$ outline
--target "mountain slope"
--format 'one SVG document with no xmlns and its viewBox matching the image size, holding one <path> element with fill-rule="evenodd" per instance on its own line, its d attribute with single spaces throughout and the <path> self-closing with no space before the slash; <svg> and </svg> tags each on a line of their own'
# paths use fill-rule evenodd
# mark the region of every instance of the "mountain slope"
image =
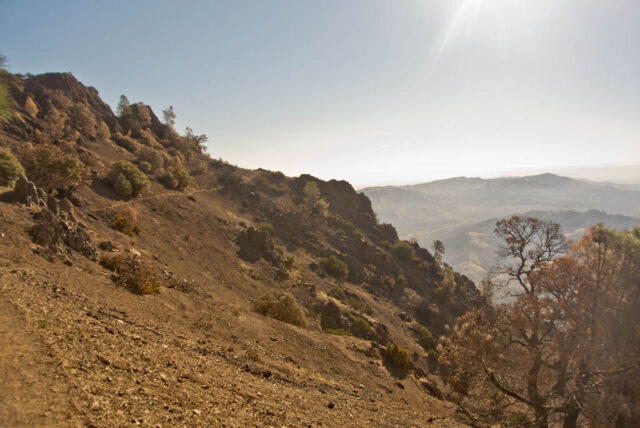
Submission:
<svg viewBox="0 0 640 428">
<path fill-rule="evenodd" d="M 458 273 L 444 300 L 438 290 L 445 273 L 428 252 L 413 243 L 411 258 L 401 258 L 390 250 L 399 239 L 393 226 L 377 223 L 369 199 L 342 181 L 324 181 L 305 175 L 293 179 L 276 172 L 241 169 L 203 155 L 197 140 L 160 123 L 147 105 L 133 103 L 124 115 L 116 118 L 94 89 L 83 86 L 70 74 L 49 74 L 30 77 L 11 76 L 15 115 L 0 134 L 0 147 L 9 149 L 25 162 L 41 147 L 55 147 L 90 170 L 91 184 L 73 191 L 53 188 L 49 194 L 30 181 L 20 181 L 15 191 L 0 188 L 0 290 L 7 329 L 0 337 L 0 344 L 13 343 L 21 349 L 36 349 L 43 357 L 27 359 L 7 345 L 0 352 L 0 373 L 15 373 L 15 380 L 42 378 L 40 382 L 9 380 L 0 408 L 0 425 L 54 423 L 99 426 L 145 425 L 260 426 L 342 425 L 347 426 L 423 426 L 427 420 L 441 426 L 457 426 L 451 405 L 436 398 L 440 383 L 425 353 L 436 341 L 418 328 L 417 321 L 439 335 L 455 317 L 480 302 L 472 283 Z M 253 304 L 273 292 L 290 294 L 301 306 L 308 327 L 296 327 L 256 313 Z M 123 198 L 114 187 L 113 164 L 125 160 L 144 169 L 151 185 L 137 198 Z M 391 366 L 383 347 L 389 340 L 401 343 L 412 355 L 407 370 Z M 345 279 L 332 279 L 328 260 L 338 259 L 349 268 Z M 133 278 L 160 292 L 143 295 L 132 294 Z M 192 174 L 192 184 L 180 191 L 178 170 Z"/>
</svg>

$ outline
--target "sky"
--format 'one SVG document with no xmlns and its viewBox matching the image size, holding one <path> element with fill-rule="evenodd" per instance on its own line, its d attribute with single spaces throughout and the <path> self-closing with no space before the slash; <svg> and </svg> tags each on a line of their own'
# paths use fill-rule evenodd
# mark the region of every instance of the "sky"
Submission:
<svg viewBox="0 0 640 428">
<path fill-rule="evenodd" d="M 171 104 L 176 110 L 178 131 L 188 126 L 209 136 L 209 154 L 243 167 L 279 170 L 289 175 L 308 173 L 324 179 L 345 179 L 357 186 L 414 183 L 460 175 L 489 177 L 553 171 L 593 179 L 640 183 L 640 1 L 636 0 L 294 0 L 198 1 L 133 0 L 104 2 L 80 0 L 0 0 L 0 53 L 8 57 L 9 70 L 16 73 L 70 71 L 84 84 L 95 87 L 114 109 L 121 94 L 150 105 L 158 115 Z"/>
</svg>

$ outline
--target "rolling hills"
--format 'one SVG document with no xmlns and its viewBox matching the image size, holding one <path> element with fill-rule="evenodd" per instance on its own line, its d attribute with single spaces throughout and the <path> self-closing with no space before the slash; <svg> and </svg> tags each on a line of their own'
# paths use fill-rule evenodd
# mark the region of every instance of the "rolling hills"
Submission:
<svg viewBox="0 0 640 428">
<path fill-rule="evenodd" d="M 383 221 L 392 222 L 404 238 L 416 238 L 422 245 L 429 246 L 432 241 L 438 239 L 442 241 L 447 249 L 444 260 L 476 282 L 484 278 L 495 263 L 495 241 L 492 234 L 496 219 L 515 214 L 550 219 L 561 224 L 569 239 L 576 239 L 591 225 L 601 222 L 616 228 L 628 228 L 640 224 L 640 192 L 635 187 L 578 180 L 547 173 L 535 176 L 488 179 L 460 177 L 414 185 L 365 188 L 361 190 L 371 199 L 374 209 Z"/>
</svg>

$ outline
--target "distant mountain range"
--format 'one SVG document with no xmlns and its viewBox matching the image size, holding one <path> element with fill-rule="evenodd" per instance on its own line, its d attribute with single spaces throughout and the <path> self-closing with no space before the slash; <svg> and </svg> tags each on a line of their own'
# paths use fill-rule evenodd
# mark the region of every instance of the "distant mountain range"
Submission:
<svg viewBox="0 0 640 428">
<path fill-rule="evenodd" d="M 547 173 L 533 176 L 490 179 L 460 177 L 414 185 L 400 186 L 370 187 L 361 190 L 371 199 L 374 209 L 382 221 L 394 224 L 403 238 L 415 237 L 423 246 L 429 246 L 433 240 L 438 239 L 444 243 L 447 249 L 444 260 L 476 282 L 483 279 L 496 260 L 495 252 L 496 242 L 493 236 L 493 229 L 497 219 L 514 214 L 520 214 L 549 219 L 559 223 L 569 239 L 578 239 L 591 225 L 601 222 L 615 228 L 628 228 L 640 225 L 640 189 L 630 186 L 579 180 Z"/>
</svg>

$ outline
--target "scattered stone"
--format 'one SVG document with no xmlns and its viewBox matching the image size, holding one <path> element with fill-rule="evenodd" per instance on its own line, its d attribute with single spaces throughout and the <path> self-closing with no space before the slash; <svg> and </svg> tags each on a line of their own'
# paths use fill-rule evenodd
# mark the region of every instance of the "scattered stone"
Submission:
<svg viewBox="0 0 640 428">
<path fill-rule="evenodd" d="M 329 409 L 333 409 L 335 408 L 335 404 L 333 402 L 329 402 L 328 407 Z"/>
</svg>

